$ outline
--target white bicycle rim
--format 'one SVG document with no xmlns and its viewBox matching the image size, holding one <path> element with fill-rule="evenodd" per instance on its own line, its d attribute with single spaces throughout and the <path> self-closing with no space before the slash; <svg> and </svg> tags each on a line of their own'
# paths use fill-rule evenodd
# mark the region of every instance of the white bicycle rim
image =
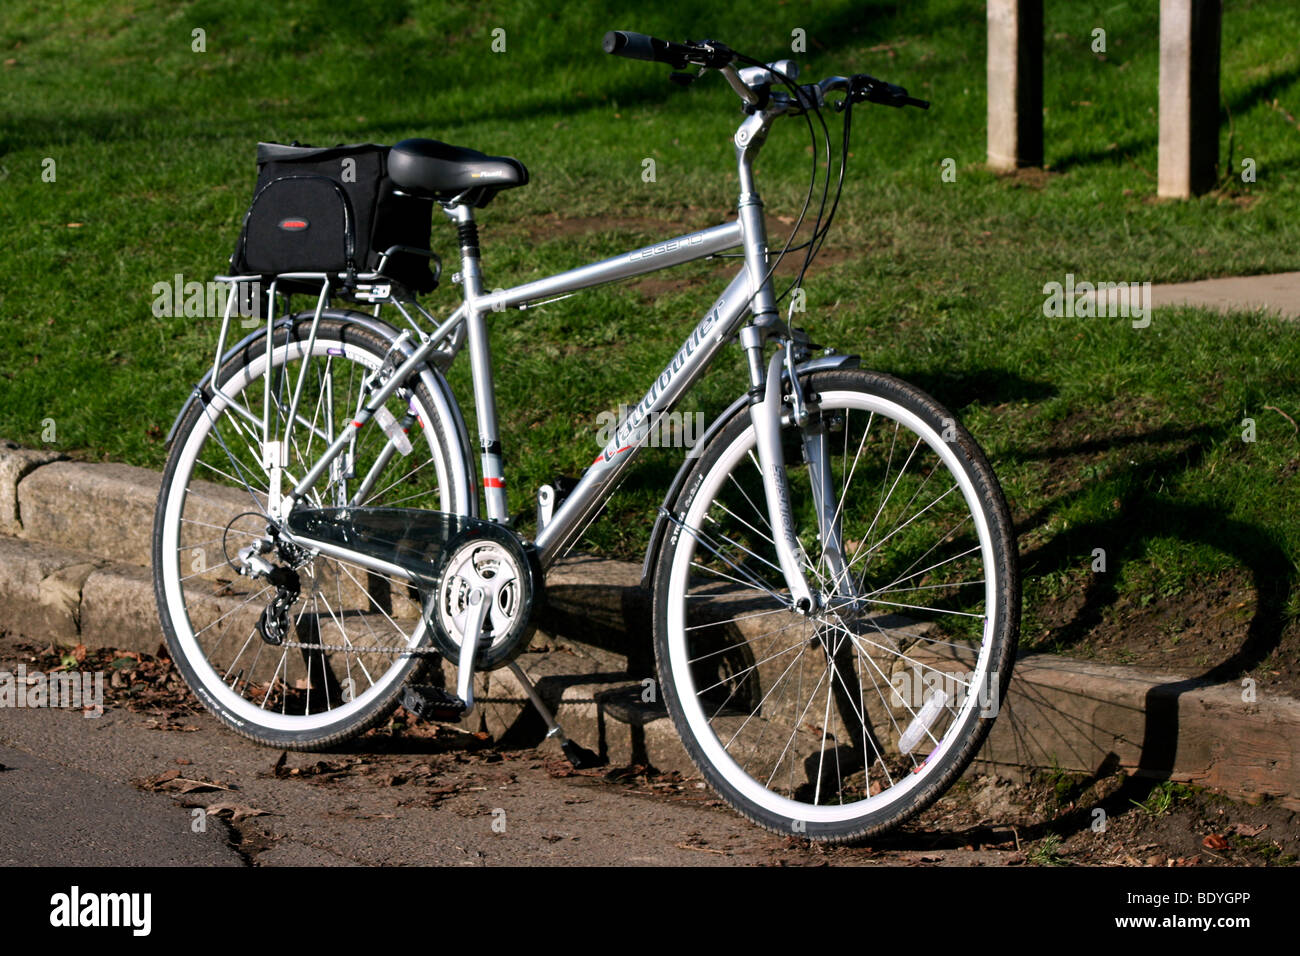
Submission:
<svg viewBox="0 0 1300 956">
<path fill-rule="evenodd" d="M 377 698 L 389 692 L 404 673 L 398 662 L 406 658 L 395 656 L 393 666 L 354 699 L 324 711 L 302 715 L 286 715 L 259 706 L 232 690 L 208 661 L 188 618 L 182 594 L 179 561 L 180 517 L 196 461 L 214 422 L 220 420 L 229 402 L 218 394 L 185 440 L 166 502 L 162 548 L 164 589 L 169 609 L 182 608 L 182 614 L 171 613 L 175 638 L 195 672 L 210 702 L 236 724 L 248 723 L 278 731 L 297 732 L 321 729 L 345 721 L 368 707 Z M 442 510 L 450 510 L 447 466 L 440 444 L 432 433 L 434 410 L 420 407 L 420 415 L 426 423 L 427 442 L 436 470 Z M 266 360 L 263 350 L 222 387 L 227 396 L 236 397 L 251 383 L 262 378 Z M 381 362 L 372 353 L 353 344 L 317 338 L 314 351 L 324 355 L 327 348 L 343 349 L 344 357 L 360 363 L 373 372 Z M 301 360 L 307 346 L 303 341 L 274 349 L 276 363 L 284 368 L 287 349 L 289 361 Z M 406 641 L 406 647 L 417 648 L 423 641 L 427 625 L 423 617 Z"/>
<path fill-rule="evenodd" d="M 970 722 L 977 718 L 978 696 L 970 693 L 940 742 L 929 754 L 921 770 L 873 796 L 850 803 L 818 806 L 790 799 L 772 791 L 748 774 L 723 746 L 699 702 L 688 659 L 689 653 L 683 628 L 689 568 L 697 545 L 693 535 L 683 530 L 671 564 L 667 608 L 668 641 L 671 672 L 684 717 L 707 762 L 747 800 L 773 814 L 806 823 L 844 823 L 884 809 L 925 784 L 950 748 L 964 740 Z M 960 488 L 975 524 L 985 569 L 985 595 L 986 619 L 974 674 L 981 679 L 986 674 L 997 625 L 996 582 L 991 575 L 996 568 L 991 532 L 976 491 L 949 444 L 913 413 L 895 402 L 856 390 L 828 390 L 821 393 L 821 407 L 831 409 L 848 408 L 882 415 L 913 431 L 942 460 Z M 755 444 L 752 425 L 732 443 L 705 476 L 684 519 L 687 528 L 697 528 L 728 475 Z"/>
</svg>

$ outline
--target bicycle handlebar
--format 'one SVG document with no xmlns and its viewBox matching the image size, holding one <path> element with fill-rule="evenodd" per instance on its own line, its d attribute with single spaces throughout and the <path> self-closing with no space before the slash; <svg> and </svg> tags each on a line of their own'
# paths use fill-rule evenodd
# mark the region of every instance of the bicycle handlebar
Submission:
<svg viewBox="0 0 1300 956">
<path fill-rule="evenodd" d="M 628 58 L 667 64 L 677 70 L 684 70 L 689 64 L 726 70 L 737 58 L 736 54 L 726 46 L 712 41 L 678 43 L 631 31 L 609 31 L 604 36 L 602 46 L 606 53 Z M 866 101 L 896 108 L 907 106 L 928 109 L 930 102 L 909 96 L 906 89 L 864 74 L 857 74 L 847 81 L 847 95 L 854 102 Z M 821 90 L 818 101 L 833 88 L 843 89 L 846 81 L 836 76 L 812 88 Z M 745 89 L 733 74 L 727 77 L 745 100 L 752 104 L 759 100 L 745 95 Z"/>
<path fill-rule="evenodd" d="M 627 31 L 609 31 L 604 36 L 602 45 L 605 53 L 636 59 L 664 63 L 680 70 L 692 64 L 706 67 L 719 68 L 729 65 L 734 58 L 734 53 L 725 46 L 710 41 L 682 44 L 664 40 L 644 34 Z"/>
<path fill-rule="evenodd" d="M 665 63 L 677 69 L 684 69 L 688 64 L 685 47 L 644 34 L 624 31 L 610 31 L 605 34 L 602 45 L 605 53 L 635 59 Z"/>
</svg>

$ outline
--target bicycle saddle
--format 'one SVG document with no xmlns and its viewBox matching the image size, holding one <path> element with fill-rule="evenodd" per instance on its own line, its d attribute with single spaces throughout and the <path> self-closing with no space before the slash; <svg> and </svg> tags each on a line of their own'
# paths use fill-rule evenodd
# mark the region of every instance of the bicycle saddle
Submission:
<svg viewBox="0 0 1300 956">
<path fill-rule="evenodd" d="M 527 184 L 529 178 L 525 165 L 510 157 L 488 156 L 476 150 L 446 144 L 432 139 L 413 138 L 401 141 L 392 147 L 388 157 L 388 173 L 394 184 L 404 192 L 441 200 L 450 199 L 468 190 L 473 190 L 464 199 L 476 207 L 484 207 L 499 190 Z"/>
</svg>

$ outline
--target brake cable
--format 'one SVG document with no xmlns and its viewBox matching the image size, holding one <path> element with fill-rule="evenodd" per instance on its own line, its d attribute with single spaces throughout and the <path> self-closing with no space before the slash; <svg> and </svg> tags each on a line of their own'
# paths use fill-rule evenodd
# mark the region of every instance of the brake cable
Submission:
<svg viewBox="0 0 1300 956">
<path fill-rule="evenodd" d="M 778 304 L 795 289 L 801 287 L 809 267 L 823 244 L 828 233 L 842 194 L 848 152 L 851 97 L 845 100 L 845 126 L 836 191 L 829 214 L 826 213 L 832 159 L 829 130 L 819 104 L 814 100 L 806 100 L 799 87 L 789 75 L 783 71 L 736 52 L 735 59 L 768 71 L 788 89 L 800 107 L 809 131 L 813 154 L 811 175 L 805 201 L 784 246 L 764 276 L 764 282 L 774 274 L 775 270 L 789 252 L 807 249 L 798 276 L 775 299 Z M 814 112 L 823 132 L 827 172 L 811 238 L 792 248 L 793 241 L 805 219 L 817 181 L 817 136 L 809 112 Z"/>
<path fill-rule="evenodd" d="M 815 133 L 805 107 L 804 116 L 813 142 L 812 173 L 804 202 L 794 226 L 787 239 L 785 246 L 772 262 L 750 297 L 750 305 L 758 292 L 774 274 L 776 269 L 789 251 L 795 237 L 805 218 L 815 187 L 817 171 L 816 140 Z M 797 104 L 803 102 L 794 83 L 784 72 L 770 68 L 765 64 L 744 55 L 731 51 L 735 59 L 765 69 L 778 77 L 794 93 Z M 775 300 L 780 301 L 786 293 Z"/>
</svg>

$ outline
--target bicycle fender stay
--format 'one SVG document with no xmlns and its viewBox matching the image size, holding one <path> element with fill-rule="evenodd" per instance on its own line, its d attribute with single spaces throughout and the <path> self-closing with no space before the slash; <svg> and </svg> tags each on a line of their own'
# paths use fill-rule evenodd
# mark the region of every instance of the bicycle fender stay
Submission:
<svg viewBox="0 0 1300 956">
<path fill-rule="evenodd" d="M 643 565 L 641 584 L 642 589 L 649 589 L 668 522 L 665 513 L 670 511 L 695 464 L 695 457 L 690 455 L 678 470 L 666 494 L 652 529 Z M 818 356 L 798 365 L 795 369 L 801 377 L 820 371 L 847 368 L 858 368 L 861 363 L 860 357 L 852 354 Z M 747 413 L 750 398 L 743 394 L 713 420 L 694 447 L 702 451 L 708 444 L 737 413 Z M 783 367 L 782 379 L 787 381 L 789 373 Z"/>
<path fill-rule="evenodd" d="M 468 429 L 459 405 L 441 370 L 431 363 L 426 363 L 418 374 L 429 391 L 443 420 L 453 427 L 454 434 L 447 435 L 453 460 L 449 462 L 457 486 L 458 500 L 471 502 L 472 511 L 477 512 L 477 497 L 474 493 L 475 481 Z M 343 309 L 324 309 L 321 318 L 330 318 L 363 327 L 389 342 L 395 341 L 400 334 L 395 328 L 367 314 Z M 196 400 L 205 403 L 211 400 L 213 393 L 211 380 L 212 370 L 208 369 L 186 398 L 166 437 L 164 448 L 170 449 L 181 422 Z M 261 325 L 222 354 L 218 367 L 222 367 L 241 350 L 266 336 L 266 325 Z M 290 328 L 297 317 L 285 317 L 275 322 L 275 330 Z M 401 347 L 402 354 L 410 356 L 417 345 L 407 340 Z"/>
</svg>

